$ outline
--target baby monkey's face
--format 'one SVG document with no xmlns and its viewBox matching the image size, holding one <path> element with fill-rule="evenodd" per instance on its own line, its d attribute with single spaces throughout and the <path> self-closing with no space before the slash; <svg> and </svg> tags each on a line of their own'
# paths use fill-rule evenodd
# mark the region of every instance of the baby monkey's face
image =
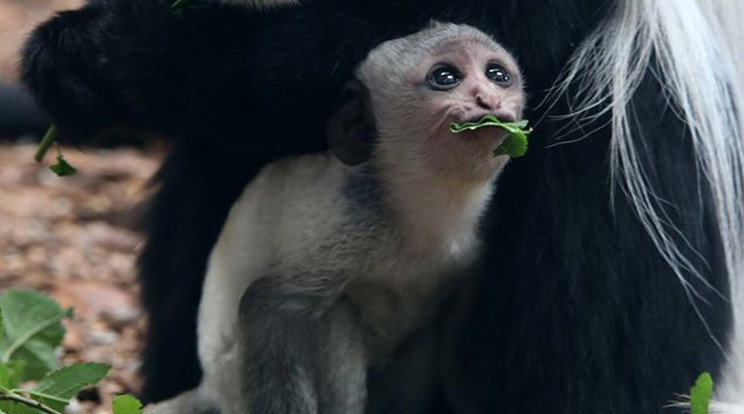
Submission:
<svg viewBox="0 0 744 414">
<path fill-rule="evenodd" d="M 426 130 L 415 131 L 414 135 L 427 137 L 424 147 L 420 149 L 421 160 L 431 172 L 444 174 L 454 178 L 481 180 L 492 176 L 506 164 L 508 156 L 493 156 L 494 151 L 508 135 L 502 128 L 486 128 L 454 134 L 448 129 L 452 123 L 475 122 L 487 115 L 492 115 L 507 123 L 521 118 L 525 100 L 521 75 L 515 59 L 503 48 L 470 39 L 455 39 L 437 46 L 405 79 L 416 104 L 414 108 L 410 108 L 411 116 L 419 120 L 411 125 L 425 126 Z"/>
</svg>

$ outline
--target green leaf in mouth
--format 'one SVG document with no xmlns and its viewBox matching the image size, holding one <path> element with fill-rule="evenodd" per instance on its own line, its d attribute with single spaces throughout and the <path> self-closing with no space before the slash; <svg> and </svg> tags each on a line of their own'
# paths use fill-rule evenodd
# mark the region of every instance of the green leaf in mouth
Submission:
<svg viewBox="0 0 744 414">
<path fill-rule="evenodd" d="M 528 145 L 527 135 L 531 133 L 533 129 L 527 128 L 528 120 L 523 120 L 512 122 L 503 122 L 491 115 L 487 115 L 476 122 L 453 123 L 449 126 L 452 133 L 460 133 L 464 131 L 470 131 L 485 127 L 499 127 L 505 129 L 509 134 L 502 144 L 494 151 L 494 155 L 507 155 L 513 158 L 520 157 L 526 153 Z"/>
</svg>

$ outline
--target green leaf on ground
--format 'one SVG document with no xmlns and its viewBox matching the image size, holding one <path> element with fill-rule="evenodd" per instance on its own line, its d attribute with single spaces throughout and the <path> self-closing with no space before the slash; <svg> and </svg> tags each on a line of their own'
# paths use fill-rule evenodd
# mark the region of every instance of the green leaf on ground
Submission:
<svg viewBox="0 0 744 414">
<path fill-rule="evenodd" d="M 25 369 L 25 362 L 21 360 L 15 360 L 5 364 L 0 364 L 0 388 L 12 389 L 17 387 Z"/>
<path fill-rule="evenodd" d="M 71 176 L 76 174 L 77 170 L 65 160 L 65 159 L 61 154 L 57 156 L 57 163 L 49 167 L 52 172 L 54 172 L 57 176 L 62 177 Z"/>
<path fill-rule="evenodd" d="M 114 398 L 113 403 L 113 414 L 142 414 L 142 409 L 141 411 L 142 406 L 141 402 L 135 398 L 127 395 L 122 395 Z"/>
<path fill-rule="evenodd" d="M 690 391 L 690 400 L 691 414 L 708 414 L 710 401 L 712 396 L 713 382 L 709 373 L 703 372 L 697 379 Z"/>
<path fill-rule="evenodd" d="M 110 366 L 106 364 L 94 363 L 82 363 L 71 365 L 50 373 L 40 380 L 30 393 L 34 399 L 56 410 L 62 411 L 70 399 L 77 395 L 80 390 L 87 386 L 97 384 L 108 373 Z"/>
<path fill-rule="evenodd" d="M 20 381 L 35 380 L 40 378 L 50 371 L 56 369 L 57 362 L 54 350 L 61 342 L 65 331 L 63 326 L 60 322 L 62 318 L 71 316 L 71 310 L 63 311 L 57 303 L 43 294 L 28 290 L 16 289 L 10 289 L 0 295 L 0 308 L 2 312 L 3 325 L 5 334 L 0 341 L 0 363 L 7 364 L 13 360 L 23 360 L 25 365 Z"/>
<path fill-rule="evenodd" d="M 9 401 L 0 401 L 0 412 L 4 412 L 7 414 L 40 414 L 41 412 L 36 409 L 23 404 Z"/>
<path fill-rule="evenodd" d="M 14 389 L 17 385 L 16 374 L 10 366 L 9 364 L 0 364 L 0 393 L 4 389 Z"/>
</svg>

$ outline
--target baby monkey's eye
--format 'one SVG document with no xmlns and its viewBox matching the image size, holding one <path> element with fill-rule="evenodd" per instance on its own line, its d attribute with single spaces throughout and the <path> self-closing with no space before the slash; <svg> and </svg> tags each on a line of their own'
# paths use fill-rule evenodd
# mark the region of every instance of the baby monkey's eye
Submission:
<svg viewBox="0 0 744 414">
<path fill-rule="evenodd" d="M 438 65 L 431 69 L 427 77 L 428 82 L 431 87 L 436 90 L 447 90 L 455 87 L 461 82 L 461 74 L 457 69 L 449 65 Z"/>
<path fill-rule="evenodd" d="M 510 73 L 502 66 L 498 64 L 494 63 L 489 63 L 486 68 L 485 74 L 487 78 L 496 83 L 500 85 L 507 86 L 511 85 L 511 81 L 512 81 Z"/>
</svg>

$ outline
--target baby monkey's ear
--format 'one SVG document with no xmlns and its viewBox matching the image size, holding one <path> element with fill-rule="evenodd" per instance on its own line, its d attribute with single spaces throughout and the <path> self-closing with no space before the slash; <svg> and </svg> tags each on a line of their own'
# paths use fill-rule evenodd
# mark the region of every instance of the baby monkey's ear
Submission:
<svg viewBox="0 0 744 414">
<path fill-rule="evenodd" d="M 343 163 L 351 166 L 360 164 L 369 160 L 372 154 L 375 134 L 375 127 L 369 91 L 359 80 L 354 80 L 347 83 L 343 88 L 339 102 L 327 125 L 327 138 L 332 153 Z"/>
</svg>

